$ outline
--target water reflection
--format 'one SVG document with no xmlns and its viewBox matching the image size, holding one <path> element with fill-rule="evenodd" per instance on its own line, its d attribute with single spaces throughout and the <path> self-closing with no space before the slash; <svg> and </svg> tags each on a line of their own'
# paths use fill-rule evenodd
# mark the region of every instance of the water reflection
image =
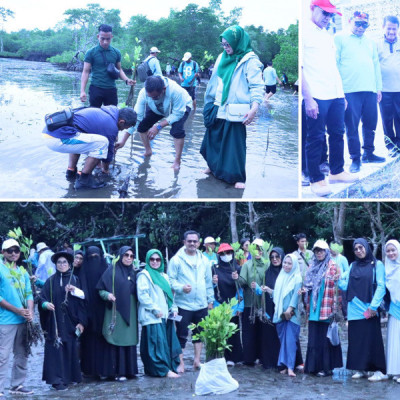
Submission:
<svg viewBox="0 0 400 400">
<path fill-rule="evenodd" d="M 257 199 L 296 198 L 298 193 L 297 174 L 298 161 L 297 110 L 297 98 L 287 91 L 278 91 L 271 102 L 262 106 L 255 121 L 247 130 L 247 160 L 246 164 L 247 180 L 245 190 L 236 190 L 230 185 L 202 173 L 206 165 L 199 151 L 204 132 L 202 113 L 205 82 L 198 89 L 197 112 L 189 116 L 186 125 L 186 137 L 182 157 L 182 166 L 178 173 L 171 168 L 174 157 L 174 143 L 167 127 L 153 142 L 153 154 L 151 158 L 142 158 L 143 148 L 138 133 L 116 154 L 115 166 L 111 170 L 110 184 L 103 189 L 76 192 L 64 176 L 67 163 L 67 155 L 53 152 L 47 149 L 41 137 L 44 115 L 66 106 L 78 107 L 83 104 L 79 101 L 80 89 L 80 73 L 64 71 L 50 64 L 16 60 L 0 59 L 0 140 L 2 153 L 0 175 L 2 186 L 0 190 L 0 198 L 119 198 L 118 190 L 131 170 L 132 162 L 135 167 L 130 181 L 128 198 L 178 198 L 182 199 L 205 198 L 253 198 Z M 119 99 L 122 103 L 128 95 L 129 88 L 119 81 L 118 86 Z M 135 96 L 143 85 L 139 83 L 135 90 Z"/>
</svg>

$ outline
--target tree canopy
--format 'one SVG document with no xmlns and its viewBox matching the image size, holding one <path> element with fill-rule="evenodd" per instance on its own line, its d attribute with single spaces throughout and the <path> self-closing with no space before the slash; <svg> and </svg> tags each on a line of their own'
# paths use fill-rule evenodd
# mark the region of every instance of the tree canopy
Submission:
<svg viewBox="0 0 400 400">
<path fill-rule="evenodd" d="M 96 3 L 91 3 L 85 8 L 67 9 L 64 13 L 64 20 L 59 22 L 54 29 L 12 32 L 8 34 L 2 31 L 3 50 L 0 55 L 43 61 L 47 60 L 56 63 L 69 63 L 74 55 L 78 54 L 81 60 L 88 49 L 97 44 L 96 36 L 99 24 L 104 23 L 112 25 L 114 38 L 112 44 L 122 52 L 122 67 L 127 70 L 131 67 L 135 46 L 140 45 L 143 59 L 148 54 L 151 47 L 156 45 L 161 51 L 159 58 L 163 70 L 168 62 L 178 66 L 185 52 L 190 51 L 193 57 L 204 70 L 214 63 L 221 50 L 219 36 L 229 26 L 240 23 L 242 8 L 234 8 L 227 14 L 221 11 L 221 0 L 211 0 L 208 7 L 201 7 L 196 4 L 190 3 L 182 10 L 171 9 L 169 15 L 157 21 L 151 20 L 140 14 L 132 16 L 125 26 L 121 26 L 120 10 L 116 9 L 107 10 Z M 267 27 L 251 25 L 244 27 L 252 39 L 252 47 L 263 63 L 273 60 L 279 74 L 286 73 L 292 83 L 297 79 L 298 24 L 290 26 L 287 30 L 280 29 L 276 32 L 269 31 Z M 3 20 L 13 15 L 11 10 L 4 10 Z"/>
</svg>

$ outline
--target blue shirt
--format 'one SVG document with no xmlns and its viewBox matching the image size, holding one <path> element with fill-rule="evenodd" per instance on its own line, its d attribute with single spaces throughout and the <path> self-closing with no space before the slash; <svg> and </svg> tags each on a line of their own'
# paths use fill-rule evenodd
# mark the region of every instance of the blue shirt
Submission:
<svg viewBox="0 0 400 400">
<path fill-rule="evenodd" d="M 375 43 L 364 35 L 360 37 L 353 34 L 341 34 L 334 37 L 335 43 L 337 50 L 336 56 L 337 64 L 342 80 L 344 93 L 349 93 L 365 91 L 376 92 L 382 90 L 382 81 L 380 65 L 378 56 L 377 47 Z"/>
<path fill-rule="evenodd" d="M 389 310 L 389 314 L 396 318 L 396 319 L 400 321 L 400 304 L 394 303 L 396 302 L 391 301 Z"/>
<path fill-rule="evenodd" d="M 269 66 L 270 67 L 265 68 L 263 72 L 263 77 L 265 84 L 265 85 L 270 86 L 276 85 L 277 74 L 275 69 L 274 68 Z"/>
<path fill-rule="evenodd" d="M 348 302 L 348 320 L 358 320 L 365 319 L 364 312 L 369 308 L 376 311 L 380 305 L 386 292 L 385 281 L 385 269 L 384 265 L 381 261 L 377 261 L 375 268 L 375 277 L 377 285 L 377 288 L 373 296 L 371 303 L 365 303 L 356 297 L 354 297 L 352 301 Z M 350 273 L 352 268 L 351 264 L 349 270 L 345 272 L 339 281 L 339 288 L 343 290 L 347 290 L 348 286 Z"/>
<path fill-rule="evenodd" d="M 21 267 L 13 268 L 12 269 L 17 276 L 13 276 L 10 270 L 7 266 L 0 262 L 0 302 L 4 300 L 18 308 L 23 308 L 22 299 L 33 300 L 33 299 L 30 281 L 28 273 Z M 11 311 L 7 310 L 0 305 L 0 325 L 22 324 L 26 322 L 25 318 L 18 315 Z"/>
<path fill-rule="evenodd" d="M 143 61 L 148 62 L 148 65 L 153 75 L 157 75 L 162 76 L 162 72 L 159 60 L 155 56 L 151 55 L 150 55 Z"/>
<path fill-rule="evenodd" d="M 328 322 L 329 324 L 329 319 L 323 320 L 320 319 L 320 311 L 325 288 L 325 277 L 323 280 L 322 278 L 320 290 L 318 294 L 318 297 L 315 310 L 313 308 L 313 299 L 312 292 L 310 292 L 310 306 L 309 321 L 324 322 Z"/>
<path fill-rule="evenodd" d="M 197 80 L 194 75 L 198 72 L 198 64 L 192 60 L 189 63 L 185 62 L 181 62 L 178 71 L 182 76 L 184 80 L 181 84 L 182 87 L 189 87 L 196 86 L 197 84 Z"/>
<path fill-rule="evenodd" d="M 340 254 L 339 254 L 335 257 L 331 256 L 332 260 L 339 266 L 341 275 L 349 269 L 349 266 L 348 261 L 346 257 Z"/>
</svg>

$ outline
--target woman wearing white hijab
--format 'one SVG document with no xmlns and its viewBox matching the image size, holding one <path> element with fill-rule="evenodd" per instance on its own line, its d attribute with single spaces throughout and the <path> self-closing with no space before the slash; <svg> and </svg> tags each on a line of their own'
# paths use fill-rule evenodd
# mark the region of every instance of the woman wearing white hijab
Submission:
<svg viewBox="0 0 400 400">
<path fill-rule="evenodd" d="M 302 279 L 298 261 L 296 255 L 290 254 L 283 259 L 283 266 L 276 281 L 273 293 L 273 300 L 275 304 L 275 312 L 273 318 L 273 322 L 277 324 L 276 327 L 281 344 L 278 362 L 278 366 L 286 368 L 281 371 L 282 374 L 288 373 L 289 376 L 295 376 L 294 369 L 295 364 L 297 347 L 300 331 L 300 324 L 298 308 L 299 297 L 298 293 L 302 283 Z"/>
<path fill-rule="evenodd" d="M 393 379 L 400 383 L 400 301 L 400 243 L 396 240 L 390 240 L 386 243 L 385 250 L 386 255 L 385 260 L 386 286 L 390 294 L 390 298 L 389 319 L 387 333 L 387 374 L 393 375 Z"/>
</svg>

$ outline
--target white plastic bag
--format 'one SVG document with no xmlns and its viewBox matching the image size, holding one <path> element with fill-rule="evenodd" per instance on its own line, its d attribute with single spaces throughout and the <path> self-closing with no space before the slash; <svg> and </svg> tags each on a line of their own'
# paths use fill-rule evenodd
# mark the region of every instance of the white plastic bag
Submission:
<svg viewBox="0 0 400 400">
<path fill-rule="evenodd" d="M 210 361 L 202 365 L 195 386 L 195 395 L 221 394 L 225 394 L 238 389 L 239 383 L 234 379 L 233 379 L 228 370 L 225 358 L 219 358 Z"/>
</svg>

